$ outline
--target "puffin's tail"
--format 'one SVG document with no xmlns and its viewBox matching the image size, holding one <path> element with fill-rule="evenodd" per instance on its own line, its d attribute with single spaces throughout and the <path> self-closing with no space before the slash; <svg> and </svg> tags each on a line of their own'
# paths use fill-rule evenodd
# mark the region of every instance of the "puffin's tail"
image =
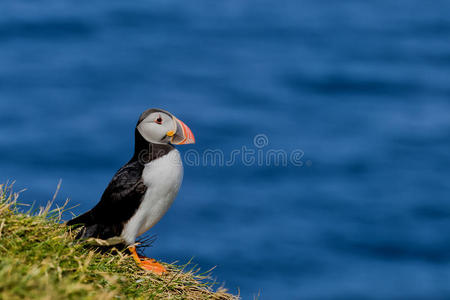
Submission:
<svg viewBox="0 0 450 300">
<path fill-rule="evenodd" d="M 115 236 L 120 236 L 122 229 L 121 225 L 101 224 L 97 224 L 93 219 L 91 211 L 89 211 L 67 222 L 66 225 L 71 226 L 75 228 L 82 227 L 75 237 L 75 239 L 85 239 L 93 237 L 94 238 L 106 239 Z"/>
<path fill-rule="evenodd" d="M 74 218 L 66 223 L 67 226 L 73 226 L 74 228 L 83 227 L 77 234 L 74 239 L 86 239 L 92 237 L 97 237 L 98 233 L 99 233 L 99 229 L 97 224 L 92 224 L 92 219 L 91 212 L 89 211 L 75 218 Z"/>
<path fill-rule="evenodd" d="M 84 226 L 90 224 L 92 219 L 91 215 L 91 211 L 89 211 L 79 216 L 74 218 L 66 223 L 66 225 L 71 226 L 76 225 L 80 226 Z"/>
<path fill-rule="evenodd" d="M 73 226 L 74 228 L 83 227 L 77 234 L 74 239 L 79 239 L 91 237 L 87 235 L 88 231 L 90 232 L 93 230 L 87 230 L 91 227 L 90 225 L 92 221 L 91 216 L 91 211 L 89 211 L 79 216 L 74 218 L 66 223 L 67 226 Z"/>
</svg>

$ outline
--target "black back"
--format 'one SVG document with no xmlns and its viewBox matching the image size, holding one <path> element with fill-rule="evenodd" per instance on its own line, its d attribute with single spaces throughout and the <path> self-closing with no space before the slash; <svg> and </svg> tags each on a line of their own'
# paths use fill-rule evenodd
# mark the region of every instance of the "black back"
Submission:
<svg viewBox="0 0 450 300">
<path fill-rule="evenodd" d="M 66 225 L 83 225 L 84 227 L 77 238 L 87 238 L 92 237 L 104 239 L 120 235 L 126 222 L 133 216 L 141 203 L 142 199 L 146 192 L 147 188 L 142 179 L 142 174 L 145 164 L 169 153 L 174 147 L 169 144 L 153 144 L 146 141 L 136 129 L 135 132 L 135 151 L 133 156 L 130 161 L 118 170 L 105 190 L 98 204 L 92 209 L 84 214 L 69 221 Z"/>
</svg>

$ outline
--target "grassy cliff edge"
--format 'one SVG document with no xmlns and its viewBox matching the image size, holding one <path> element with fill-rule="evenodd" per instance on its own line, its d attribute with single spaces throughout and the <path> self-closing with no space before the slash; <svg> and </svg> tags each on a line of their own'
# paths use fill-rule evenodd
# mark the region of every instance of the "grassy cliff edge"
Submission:
<svg viewBox="0 0 450 300">
<path fill-rule="evenodd" d="M 127 252 L 114 249 L 105 253 L 96 249 L 74 241 L 72 233 L 60 221 L 62 208 L 50 209 L 51 204 L 34 214 L 24 211 L 16 201 L 17 196 L 8 185 L 0 185 L 0 299 L 146 299 L 238 299 L 238 296 L 230 295 L 221 287 L 214 291 L 214 283 L 210 282 L 209 272 L 201 273 L 189 264 L 182 266 L 163 263 L 169 271 L 162 276 L 153 275 L 139 269 Z"/>
</svg>

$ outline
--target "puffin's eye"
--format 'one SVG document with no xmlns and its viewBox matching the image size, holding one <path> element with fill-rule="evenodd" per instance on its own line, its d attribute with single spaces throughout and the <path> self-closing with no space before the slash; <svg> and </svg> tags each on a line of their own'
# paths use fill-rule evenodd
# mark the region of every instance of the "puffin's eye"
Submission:
<svg viewBox="0 0 450 300">
<path fill-rule="evenodd" d="M 162 119 L 160 115 L 155 121 L 156 123 L 161 125 L 162 123 Z"/>
</svg>

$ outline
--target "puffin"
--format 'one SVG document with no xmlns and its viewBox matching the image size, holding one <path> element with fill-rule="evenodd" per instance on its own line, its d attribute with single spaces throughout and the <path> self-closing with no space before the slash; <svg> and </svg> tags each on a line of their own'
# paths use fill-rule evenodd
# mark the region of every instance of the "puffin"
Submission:
<svg viewBox="0 0 450 300">
<path fill-rule="evenodd" d="M 135 138 L 134 153 L 130 160 L 117 171 L 104 191 L 100 200 L 91 210 L 67 222 L 67 226 L 82 227 L 76 238 L 81 239 L 93 239 L 103 241 L 109 246 L 119 244 L 125 245 L 140 268 L 162 276 L 166 269 L 155 260 L 138 255 L 136 249 L 136 238 L 152 228 L 165 214 L 173 202 L 179 190 L 183 177 L 183 166 L 180 153 L 173 145 L 194 144 L 195 140 L 193 133 L 187 125 L 167 111 L 152 107 L 141 114 L 135 128 Z"/>
</svg>

